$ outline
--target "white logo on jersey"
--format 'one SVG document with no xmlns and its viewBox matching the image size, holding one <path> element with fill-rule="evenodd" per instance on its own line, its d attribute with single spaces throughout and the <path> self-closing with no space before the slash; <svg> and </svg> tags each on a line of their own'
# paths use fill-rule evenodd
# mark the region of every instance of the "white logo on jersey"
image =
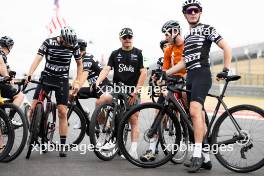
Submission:
<svg viewBox="0 0 264 176">
<path fill-rule="evenodd" d="M 122 58 L 122 55 L 119 53 L 117 57 L 118 58 Z"/>
<path fill-rule="evenodd" d="M 195 60 L 199 60 L 200 58 L 201 53 L 194 53 L 196 54 L 191 54 L 187 56 L 185 56 L 185 62 L 187 63 Z"/>
<path fill-rule="evenodd" d="M 134 70 L 135 70 L 133 66 L 130 66 L 132 65 L 127 66 L 123 64 L 119 64 L 119 70 L 117 71 L 122 72 L 134 72 Z"/>
<path fill-rule="evenodd" d="M 131 55 L 131 60 L 137 60 L 137 57 L 139 56 L 132 54 Z"/>
</svg>

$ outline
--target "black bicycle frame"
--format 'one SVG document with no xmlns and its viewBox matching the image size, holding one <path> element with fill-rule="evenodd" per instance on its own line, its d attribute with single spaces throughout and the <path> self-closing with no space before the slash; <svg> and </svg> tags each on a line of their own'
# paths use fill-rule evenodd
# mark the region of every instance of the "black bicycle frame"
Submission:
<svg viewBox="0 0 264 176">
<path fill-rule="evenodd" d="M 159 124 L 160 124 L 163 118 L 165 112 L 170 108 L 170 104 L 172 103 L 174 107 L 176 107 L 177 110 L 180 114 L 181 120 L 183 120 L 187 125 L 188 130 L 190 131 L 192 135 L 194 134 L 194 130 L 193 128 L 191 119 L 184 109 L 183 105 L 179 102 L 180 100 L 175 98 L 172 92 L 184 92 L 191 93 L 191 91 L 185 89 L 179 88 L 173 89 L 169 87 L 168 88 L 169 92 L 167 96 L 165 98 L 165 104 L 164 109 L 163 107 L 161 111 L 159 111 L 157 116 L 152 124 L 152 125 L 147 135 L 150 139 L 151 138 L 156 134 L 157 134 Z M 233 123 L 239 134 L 238 136 L 232 138 L 232 139 L 224 141 L 220 143 L 218 143 L 218 145 L 225 144 L 230 144 L 234 143 L 238 140 L 244 139 L 243 138 L 240 132 L 241 128 L 233 116 L 229 112 L 228 108 L 224 102 L 223 101 L 224 94 L 228 85 L 229 81 L 226 81 L 220 96 L 210 94 L 206 95 L 212 97 L 217 98 L 218 102 L 216 106 L 211 120 L 208 126 L 208 129 L 205 136 L 205 139 L 209 138 L 210 140 L 211 129 L 216 118 L 221 104 L 223 106 L 225 110 L 225 111 L 228 115 Z M 204 109 L 205 113 L 207 112 Z"/>
<path fill-rule="evenodd" d="M 77 106 L 79 110 L 80 109 L 81 112 L 84 116 L 86 121 L 87 127 L 89 130 L 90 121 L 86 113 L 85 112 L 85 111 L 82 106 L 79 100 L 78 95 L 74 97 L 73 101 L 71 101 L 71 106 L 68 111 L 69 111 L 68 114 L 71 114 L 73 110 L 73 108 L 76 104 L 76 108 Z M 68 119 L 70 117 L 69 115 Z"/>
<path fill-rule="evenodd" d="M 238 140 L 244 139 L 243 138 L 240 131 L 241 129 L 241 128 L 232 115 L 231 113 L 230 115 L 228 108 L 224 102 L 223 101 L 224 94 L 226 90 L 228 83 L 228 81 L 226 81 L 220 96 L 218 96 L 210 94 L 206 95 L 208 96 L 216 98 L 218 101 L 218 102 L 215 108 L 212 118 L 209 123 L 207 132 L 206 133 L 205 138 L 209 138 L 211 137 L 210 135 L 211 129 L 215 120 L 221 104 L 224 108 L 226 113 L 228 114 L 230 118 L 233 123 L 239 134 L 239 136 L 238 136 L 226 141 L 224 141 L 218 144 L 218 145 L 225 144 L 230 144 L 234 143 Z M 166 98 L 168 102 L 172 102 L 179 112 L 181 116 L 181 118 L 187 125 L 189 131 L 190 131 L 193 135 L 194 131 L 191 120 L 189 117 L 189 116 L 181 105 L 179 101 L 180 100 L 176 100 L 175 97 L 170 94 L 168 94 L 168 95 Z M 177 91 L 189 92 L 190 94 L 190 91 L 185 89 L 177 88 Z M 171 90 L 168 86 L 168 90 L 174 92 L 176 91 L 172 89 Z"/>
<path fill-rule="evenodd" d="M 114 108 L 113 114 L 113 118 L 112 121 L 114 122 L 113 124 L 113 128 L 114 130 L 117 125 L 117 128 L 119 124 L 119 120 L 120 114 L 117 113 L 118 109 L 119 108 L 123 106 L 124 106 L 126 111 L 127 111 L 129 106 L 128 107 L 127 99 L 125 95 L 126 94 L 120 93 L 116 94 L 115 95 L 114 93 L 113 98 L 112 104 Z M 120 100 L 120 104 L 119 105 L 118 100 Z M 117 133 L 117 130 L 115 130 L 115 133 Z M 118 116 L 117 118 L 115 117 Z"/>
</svg>

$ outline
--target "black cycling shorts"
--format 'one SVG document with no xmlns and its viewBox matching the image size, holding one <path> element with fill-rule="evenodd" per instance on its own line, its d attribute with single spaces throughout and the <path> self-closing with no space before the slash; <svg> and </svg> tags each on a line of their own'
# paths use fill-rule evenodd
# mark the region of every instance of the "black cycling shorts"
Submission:
<svg viewBox="0 0 264 176">
<path fill-rule="evenodd" d="M 187 90 L 191 90 L 191 93 L 187 93 L 188 102 L 190 103 L 190 102 L 194 101 L 199 102 L 203 107 L 204 105 L 205 99 L 212 85 L 212 81 L 210 69 L 209 67 L 201 67 L 187 72 L 187 79 L 186 88 Z"/>
<path fill-rule="evenodd" d="M 19 92 L 17 92 L 17 89 L 11 85 L 9 84 L 0 84 L 0 87 L 1 95 L 3 98 L 7 98 L 12 100 Z"/>
<path fill-rule="evenodd" d="M 61 88 L 53 88 L 48 86 L 44 86 L 44 87 L 40 85 L 37 86 L 35 93 L 33 97 L 33 99 L 38 99 L 39 95 L 40 92 L 42 88 L 44 89 L 46 93 L 48 93 L 52 90 L 56 91 L 55 92 L 55 96 L 57 105 L 66 105 L 66 107 L 68 103 L 69 91 L 69 80 L 66 78 L 56 78 L 48 76 L 45 76 L 44 81 L 45 82 L 47 83 L 56 85 L 60 87 Z"/>
<path fill-rule="evenodd" d="M 89 87 L 84 87 L 80 88 L 79 93 L 78 91 L 78 96 L 80 99 L 95 98 L 100 98 L 101 95 L 106 92 L 106 85 L 101 85 L 103 86 L 99 86 L 101 87 L 97 89 L 99 90 L 92 89 Z"/>
</svg>

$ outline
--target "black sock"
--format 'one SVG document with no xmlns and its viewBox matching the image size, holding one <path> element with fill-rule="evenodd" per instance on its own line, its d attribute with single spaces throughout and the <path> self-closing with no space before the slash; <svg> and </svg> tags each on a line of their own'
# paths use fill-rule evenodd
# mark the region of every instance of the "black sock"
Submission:
<svg viewBox="0 0 264 176">
<path fill-rule="evenodd" d="M 67 136 L 60 136 L 60 142 L 62 151 L 65 151 L 66 137 Z"/>
</svg>

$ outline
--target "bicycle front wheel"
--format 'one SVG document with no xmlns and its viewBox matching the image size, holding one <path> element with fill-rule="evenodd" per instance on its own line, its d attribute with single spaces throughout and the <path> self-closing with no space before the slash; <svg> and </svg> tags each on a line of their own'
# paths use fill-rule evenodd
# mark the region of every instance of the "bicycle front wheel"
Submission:
<svg viewBox="0 0 264 176">
<path fill-rule="evenodd" d="M 15 134 L 15 138 L 13 146 L 11 151 L 9 152 L 9 156 L 4 159 L 3 161 L 5 162 L 9 162 L 13 160 L 19 156 L 23 150 L 26 144 L 28 134 L 28 130 L 27 121 L 25 116 L 21 109 L 17 106 L 11 103 L 4 103 L 0 108 L 3 109 L 11 120 L 11 122 L 14 128 Z"/>
<path fill-rule="evenodd" d="M 223 113 L 216 122 L 212 132 L 212 137 L 213 151 L 218 161 L 225 167 L 233 171 L 238 172 L 244 173 L 254 171 L 260 168 L 264 165 L 263 149 L 264 145 L 264 138 L 263 134 L 264 124 L 264 111 L 260 108 L 250 105 L 240 105 L 233 107 L 228 110 L 230 114 L 234 118 L 231 118 L 227 112 Z M 236 126 L 239 128 L 241 129 L 237 129 Z"/>
<path fill-rule="evenodd" d="M 0 161 L 1 161 L 8 155 L 12 148 L 14 142 L 14 138 L 15 136 L 13 126 L 10 119 L 8 117 L 5 112 L 1 109 L 0 110 Z"/>
<path fill-rule="evenodd" d="M 90 139 L 91 144 L 93 144 L 94 148 L 94 152 L 96 156 L 100 159 L 104 161 L 108 161 L 113 159 L 116 155 L 118 152 L 117 142 L 116 140 L 115 131 L 117 127 L 114 124 L 113 118 L 114 114 L 114 109 L 112 105 L 107 103 L 99 106 L 95 109 L 92 115 L 89 129 Z"/>
<path fill-rule="evenodd" d="M 181 128 L 179 123 L 177 119 L 174 114 L 165 109 L 162 105 L 155 103 L 145 103 L 134 107 L 126 113 L 123 119 L 122 119 L 118 128 L 118 142 L 120 149 L 121 153 L 125 156 L 128 161 L 135 165 L 139 167 L 147 168 L 151 168 L 158 167 L 168 162 L 174 155 L 177 151 L 177 147 L 180 145 L 181 137 Z M 160 135 L 164 135 L 164 133 L 159 130 L 161 127 L 169 119 L 170 119 L 174 128 L 173 134 L 168 138 Z M 132 128 L 129 130 L 127 129 L 128 124 Z M 150 136 L 150 131 L 153 131 L 153 135 Z M 132 131 L 131 132 L 127 134 L 127 131 Z M 134 145 L 136 141 L 137 146 Z M 164 141 L 160 141 L 161 138 Z M 134 142 L 132 147 L 132 141 Z M 133 128 L 132 123 L 134 126 Z"/>
</svg>

